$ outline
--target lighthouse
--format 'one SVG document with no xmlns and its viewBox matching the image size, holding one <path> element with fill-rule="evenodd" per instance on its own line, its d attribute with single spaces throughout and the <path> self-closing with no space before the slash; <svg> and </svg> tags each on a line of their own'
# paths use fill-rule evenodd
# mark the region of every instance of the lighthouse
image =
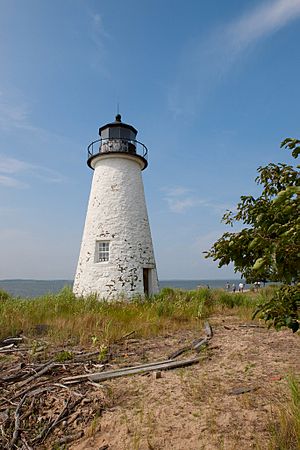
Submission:
<svg viewBox="0 0 300 450">
<path fill-rule="evenodd" d="M 144 190 L 141 172 L 147 167 L 148 151 L 145 145 L 136 140 L 137 130 L 132 126 L 121 121 L 121 117 L 118 113 L 114 121 L 99 128 L 100 139 L 91 143 L 88 147 L 88 155 L 87 164 L 93 171 L 93 177 L 80 252 L 73 290 L 77 296 L 86 296 L 93 293 L 97 294 L 99 299 L 106 299 L 131 298 L 138 295 L 150 296 L 158 291 L 158 281 L 152 241 L 145 199 Z"/>
</svg>

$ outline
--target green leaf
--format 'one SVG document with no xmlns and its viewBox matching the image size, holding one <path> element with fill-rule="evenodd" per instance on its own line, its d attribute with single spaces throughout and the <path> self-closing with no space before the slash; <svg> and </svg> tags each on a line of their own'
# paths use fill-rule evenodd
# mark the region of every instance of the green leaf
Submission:
<svg viewBox="0 0 300 450">
<path fill-rule="evenodd" d="M 250 243 L 248 246 L 248 249 L 251 250 L 255 248 L 258 244 L 259 242 L 259 238 L 254 238 Z"/>
<path fill-rule="evenodd" d="M 253 270 L 259 270 L 265 263 L 265 262 L 264 258 L 258 258 L 253 266 Z"/>
</svg>

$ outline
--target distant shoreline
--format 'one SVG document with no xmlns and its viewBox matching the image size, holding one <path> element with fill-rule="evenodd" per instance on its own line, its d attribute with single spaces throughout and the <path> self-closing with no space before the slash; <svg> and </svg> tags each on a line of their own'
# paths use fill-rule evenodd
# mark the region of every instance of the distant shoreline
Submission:
<svg viewBox="0 0 300 450">
<path fill-rule="evenodd" d="M 60 282 L 65 281 L 73 283 L 74 280 L 67 279 L 61 278 L 49 279 L 45 279 L 23 278 L 7 278 L 5 279 L 0 279 L 0 283 L 3 282 L 20 281 L 24 282 L 22 281 L 28 282 L 26 281 L 41 282 Z M 222 281 L 226 283 L 228 281 L 233 280 L 237 282 L 238 280 L 240 283 L 241 279 L 240 278 L 230 279 L 232 278 L 228 278 L 196 279 L 172 278 L 170 279 L 163 279 L 159 281 L 164 282 L 176 282 L 181 281 L 185 282 L 204 281 Z"/>
<path fill-rule="evenodd" d="M 55 294 L 61 291 L 66 286 L 72 287 L 73 283 L 73 280 L 60 279 L 54 280 L 17 279 L 6 279 L 4 280 L 0 280 L 0 289 L 4 290 L 17 297 L 32 298 L 49 294 Z M 249 289 L 252 285 L 247 285 L 244 280 L 238 279 L 206 279 L 190 280 L 175 279 L 171 280 L 160 280 L 159 283 L 160 289 L 169 287 L 175 289 L 190 290 L 194 290 L 198 288 L 198 286 L 207 287 L 214 289 L 225 289 L 227 282 L 232 286 L 233 282 L 236 286 L 237 291 L 238 289 L 238 284 L 242 281 L 245 285 L 245 289 Z"/>
</svg>

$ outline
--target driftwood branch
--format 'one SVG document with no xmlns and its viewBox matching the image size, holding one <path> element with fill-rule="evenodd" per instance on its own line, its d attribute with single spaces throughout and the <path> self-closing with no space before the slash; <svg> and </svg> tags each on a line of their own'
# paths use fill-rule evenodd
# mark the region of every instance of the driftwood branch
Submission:
<svg viewBox="0 0 300 450">
<path fill-rule="evenodd" d="M 201 351 L 202 347 L 204 347 L 208 345 L 209 340 L 208 338 L 204 338 L 202 339 L 194 345 L 193 344 L 193 349 L 197 352 L 199 353 Z"/>
<path fill-rule="evenodd" d="M 13 397 L 12 396 L 12 400 L 14 400 L 27 394 L 28 398 L 30 396 L 33 396 L 42 393 L 46 391 L 51 391 L 55 388 L 52 386 L 36 386 L 32 387 L 32 386 L 18 393 Z"/>
<path fill-rule="evenodd" d="M 12 439 L 9 445 L 9 449 L 12 449 L 17 441 L 18 439 L 20 427 L 20 413 L 22 406 L 24 403 L 27 397 L 26 393 L 22 398 L 17 407 L 15 413 L 15 425 Z"/>
<path fill-rule="evenodd" d="M 7 351 L 7 350 L 11 350 L 14 346 L 14 344 L 12 343 L 7 345 L 6 345 L 2 347 L 0 347 L 0 352 L 2 353 L 3 351 L 3 353 Z"/>
<path fill-rule="evenodd" d="M 259 388 L 255 386 L 256 387 L 241 387 L 235 388 L 228 392 L 229 395 L 238 395 L 246 393 L 257 390 Z"/>
<path fill-rule="evenodd" d="M 70 403 L 71 397 L 69 397 L 63 409 L 55 420 L 50 423 L 34 440 L 35 444 L 37 442 L 43 442 L 55 427 L 61 422 L 68 416 L 69 416 L 71 412 L 75 407 L 79 403 L 82 401 L 82 398 L 78 399 L 71 406 Z"/>
<path fill-rule="evenodd" d="M 207 322 L 205 322 L 205 326 L 204 324 L 206 334 L 209 339 L 211 339 L 213 336 L 213 331 L 211 325 Z"/>
<path fill-rule="evenodd" d="M 59 438 L 58 445 L 60 445 L 67 444 L 81 438 L 84 434 L 84 432 L 82 431 L 76 433 L 68 435 L 60 439 Z"/>
<path fill-rule="evenodd" d="M 79 354 L 74 356 L 73 360 L 69 362 L 72 363 L 73 361 L 77 362 L 81 362 L 92 359 L 93 357 L 98 356 L 99 356 L 99 350 L 97 351 L 86 353 Z"/>
<path fill-rule="evenodd" d="M 136 331 L 134 330 L 122 336 L 114 342 L 119 342 L 126 339 L 136 333 Z"/>
<path fill-rule="evenodd" d="M 152 371 L 173 369 L 175 368 L 188 366 L 199 362 L 199 358 L 189 359 L 191 360 L 179 361 L 169 361 L 162 363 L 154 363 L 151 365 L 145 365 L 141 367 L 130 368 L 126 368 L 119 370 L 117 370 L 95 374 L 90 375 L 89 380 L 99 382 L 128 375 L 148 372 Z"/>
<path fill-rule="evenodd" d="M 186 352 L 191 350 L 192 348 L 192 347 L 190 344 L 189 346 L 181 347 L 183 348 L 179 349 L 168 356 L 168 359 L 171 360 L 175 359 L 176 358 Z"/>
<path fill-rule="evenodd" d="M 201 360 L 198 358 L 188 360 L 180 361 L 171 361 L 169 360 L 150 363 L 131 367 L 127 367 L 120 369 L 109 371 L 91 374 L 85 374 L 80 376 L 64 378 L 62 381 L 65 384 L 72 384 L 77 382 L 90 381 L 103 381 L 128 375 L 135 374 L 143 373 L 152 371 L 173 369 L 179 367 L 183 367 L 198 363 Z"/>
<path fill-rule="evenodd" d="M 52 430 L 62 418 L 64 418 L 66 414 L 68 411 L 69 404 L 70 402 L 70 397 L 66 402 L 66 403 L 63 409 L 55 420 L 41 432 L 39 436 L 38 435 L 34 442 L 43 441 L 44 441 Z"/>
<path fill-rule="evenodd" d="M 24 446 L 26 450 L 32 450 L 34 449 L 30 446 L 29 445 L 26 440 L 24 436 L 22 436 L 21 439 Z"/>
<path fill-rule="evenodd" d="M 190 345 L 184 347 L 176 351 L 169 355 L 168 359 L 174 359 L 184 353 L 191 350 L 195 350 L 198 354 L 202 348 L 208 345 L 209 341 L 213 337 L 213 333 L 212 328 L 208 322 L 206 322 L 204 326 L 205 327 L 206 337 L 204 338 L 199 339 L 195 341 Z"/>
<path fill-rule="evenodd" d="M 27 384 L 41 376 L 50 371 L 55 367 L 60 365 L 52 362 L 49 364 L 47 363 L 43 368 L 30 377 L 19 383 L 19 387 L 21 387 Z"/>
<path fill-rule="evenodd" d="M 17 344 L 23 341 L 23 338 L 21 337 L 8 337 L 4 339 L 3 339 L 0 343 L 1 346 L 6 345 L 13 344 Z"/>
</svg>

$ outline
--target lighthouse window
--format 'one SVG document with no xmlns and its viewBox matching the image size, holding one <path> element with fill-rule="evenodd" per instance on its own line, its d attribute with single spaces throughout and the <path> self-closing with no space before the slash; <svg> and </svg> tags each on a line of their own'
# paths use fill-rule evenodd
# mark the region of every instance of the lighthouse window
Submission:
<svg viewBox="0 0 300 450">
<path fill-rule="evenodd" d="M 109 242 L 105 241 L 98 241 L 96 244 L 96 261 L 98 262 L 102 262 L 109 261 Z"/>
</svg>

